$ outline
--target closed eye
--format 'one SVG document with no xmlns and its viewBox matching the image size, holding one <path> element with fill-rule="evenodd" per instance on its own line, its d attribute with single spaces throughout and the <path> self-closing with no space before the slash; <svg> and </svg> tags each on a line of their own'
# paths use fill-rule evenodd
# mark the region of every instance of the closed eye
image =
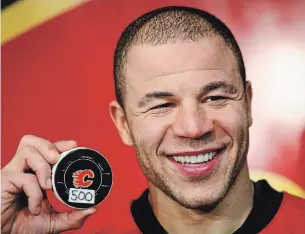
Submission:
<svg viewBox="0 0 305 234">
<path fill-rule="evenodd" d="M 174 107 L 176 105 L 173 103 L 166 103 L 150 108 L 150 110 L 159 109 L 171 107 Z"/>
</svg>

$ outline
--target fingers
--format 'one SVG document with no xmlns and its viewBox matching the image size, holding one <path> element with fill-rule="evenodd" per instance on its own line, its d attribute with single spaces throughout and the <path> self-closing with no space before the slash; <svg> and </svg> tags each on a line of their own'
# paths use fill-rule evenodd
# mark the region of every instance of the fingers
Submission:
<svg viewBox="0 0 305 234">
<path fill-rule="evenodd" d="M 18 155 L 18 151 L 22 150 L 24 147 L 29 146 L 36 148 L 49 164 L 54 164 L 59 160 L 60 156 L 60 154 L 54 144 L 53 144 L 49 141 L 45 139 L 41 138 L 31 135 L 26 135 L 23 137 L 22 138 L 18 147 L 17 153 Z"/>
<path fill-rule="evenodd" d="M 27 169 L 26 165 L 27 158 L 33 154 L 37 156 L 37 152 L 34 152 L 33 148 L 40 153 L 41 157 L 49 164 L 55 164 L 60 158 L 60 152 L 71 149 L 77 146 L 75 141 L 61 141 L 54 144 L 47 140 L 31 135 L 27 135 L 22 138 L 18 147 L 17 153 L 8 165 L 8 166 L 18 170 L 23 170 Z"/>
<path fill-rule="evenodd" d="M 3 183 L 3 190 L 11 194 L 16 194 L 22 192 L 20 191 L 24 191 L 24 192 L 28 198 L 28 207 L 30 211 L 33 215 L 37 215 L 40 213 L 41 203 L 43 199 L 43 195 L 41 190 L 37 179 L 35 175 L 31 174 L 18 173 L 5 174 L 6 178 Z"/>
<path fill-rule="evenodd" d="M 49 164 L 37 149 L 31 146 L 26 146 L 19 150 L 19 151 L 7 167 L 11 170 L 9 171 L 19 172 L 23 172 L 27 170 L 28 169 L 30 169 L 34 171 L 41 187 L 42 188 L 46 190 L 52 188 L 51 173 L 51 168 Z"/>
<path fill-rule="evenodd" d="M 25 172 L 28 168 L 34 171 L 36 175 L 40 185 L 44 190 L 51 189 L 52 187 L 51 173 L 51 169 L 50 164 L 57 162 L 60 157 L 59 153 L 73 148 L 77 145 L 75 141 L 61 141 L 53 144 L 47 140 L 35 136 L 29 135 L 25 135 L 21 140 L 16 154 L 9 164 L 5 167 L 3 169 L 4 172 Z"/>
<path fill-rule="evenodd" d="M 72 140 L 68 140 L 70 141 L 59 141 L 55 143 L 54 144 L 58 151 L 61 152 L 62 152 L 75 148 L 77 145 L 76 141 Z"/>
<path fill-rule="evenodd" d="M 54 233 L 64 232 L 65 231 L 71 230 L 78 229 L 82 227 L 86 219 L 89 215 L 91 215 L 96 212 L 96 208 L 89 208 L 91 209 L 81 210 L 77 210 L 69 212 L 60 213 L 56 214 L 56 215 L 52 221 L 51 226 L 51 231 L 52 229 Z"/>
<path fill-rule="evenodd" d="M 31 146 L 26 146 L 19 150 L 15 156 L 7 166 L 2 170 L 4 174 L 7 173 L 16 173 L 20 172 L 22 173 L 29 169 L 33 170 L 35 173 L 41 187 L 42 188 L 46 190 L 52 188 L 51 173 L 51 168 L 49 164 L 37 149 Z"/>
<path fill-rule="evenodd" d="M 50 166 L 40 153 L 36 150 L 36 148 L 28 146 L 27 151 L 23 151 L 23 153 L 27 153 L 28 154 L 24 156 L 27 166 L 32 169 L 35 173 L 41 187 L 45 190 L 51 189 L 52 187 L 51 172 L 51 168 Z"/>
</svg>

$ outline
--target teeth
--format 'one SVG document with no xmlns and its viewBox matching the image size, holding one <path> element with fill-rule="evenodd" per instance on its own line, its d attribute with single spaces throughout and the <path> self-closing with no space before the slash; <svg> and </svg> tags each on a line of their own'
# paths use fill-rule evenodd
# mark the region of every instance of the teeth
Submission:
<svg viewBox="0 0 305 234">
<path fill-rule="evenodd" d="M 208 155 L 210 154 L 205 154 L 204 156 L 204 160 L 205 162 L 209 160 L 209 159 Z"/>
<path fill-rule="evenodd" d="M 205 158 L 203 154 L 200 154 L 198 157 L 198 163 L 200 163 L 205 162 Z"/>
<path fill-rule="evenodd" d="M 190 163 L 190 157 L 188 156 L 183 157 L 185 158 L 185 162 L 188 163 Z"/>
<path fill-rule="evenodd" d="M 191 163 L 197 163 L 197 156 L 192 156 L 190 157 Z"/>
<path fill-rule="evenodd" d="M 216 154 L 216 152 L 212 152 L 204 154 L 203 154 L 191 156 L 175 156 L 173 157 L 175 161 L 184 164 L 191 164 L 204 163 L 210 161 Z"/>
<path fill-rule="evenodd" d="M 180 156 L 182 157 L 180 157 L 181 161 L 180 159 L 181 163 L 185 163 L 186 161 L 185 157 Z"/>
</svg>

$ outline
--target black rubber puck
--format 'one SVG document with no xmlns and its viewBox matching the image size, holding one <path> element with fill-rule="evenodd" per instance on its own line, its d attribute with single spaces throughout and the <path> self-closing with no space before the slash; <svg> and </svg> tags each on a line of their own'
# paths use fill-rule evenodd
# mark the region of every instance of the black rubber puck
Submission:
<svg viewBox="0 0 305 234">
<path fill-rule="evenodd" d="M 52 176 L 53 190 L 56 196 L 60 201 L 69 206 L 76 209 L 83 209 L 96 206 L 104 200 L 110 192 L 113 180 L 112 171 L 110 165 L 104 156 L 95 150 L 87 148 L 78 147 L 62 153 L 60 160 L 56 163 L 52 169 Z"/>
</svg>

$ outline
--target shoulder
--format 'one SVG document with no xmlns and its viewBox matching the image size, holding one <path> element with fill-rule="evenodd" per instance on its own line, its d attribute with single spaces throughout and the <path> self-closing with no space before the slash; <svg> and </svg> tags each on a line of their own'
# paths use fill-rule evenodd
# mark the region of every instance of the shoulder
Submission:
<svg viewBox="0 0 305 234">
<path fill-rule="evenodd" d="M 294 217 L 299 217 L 304 219 L 301 220 L 304 220 L 305 214 L 305 199 L 295 196 L 292 195 L 288 193 L 284 192 L 283 200 L 281 206 L 280 211 L 285 211 L 285 213 L 288 213 L 293 214 Z"/>
<path fill-rule="evenodd" d="M 262 234 L 277 233 L 290 233 L 294 234 L 305 233 L 305 224 L 304 220 L 305 214 L 305 199 L 291 195 L 291 194 L 284 192 L 283 197 L 281 204 L 277 213 L 270 224 L 265 228 Z"/>
</svg>

